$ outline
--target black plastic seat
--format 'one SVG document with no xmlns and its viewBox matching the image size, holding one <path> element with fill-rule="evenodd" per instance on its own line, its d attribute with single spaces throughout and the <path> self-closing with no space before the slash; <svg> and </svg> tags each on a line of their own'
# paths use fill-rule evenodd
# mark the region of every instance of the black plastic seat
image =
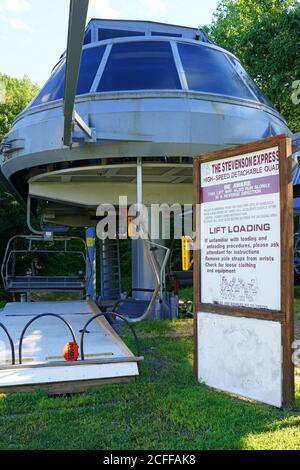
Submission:
<svg viewBox="0 0 300 470">
<path fill-rule="evenodd" d="M 178 293 L 180 288 L 183 287 L 193 287 L 193 271 L 174 271 L 170 273 L 171 278 L 173 282 L 174 287 L 174 291 L 177 296 Z"/>
</svg>

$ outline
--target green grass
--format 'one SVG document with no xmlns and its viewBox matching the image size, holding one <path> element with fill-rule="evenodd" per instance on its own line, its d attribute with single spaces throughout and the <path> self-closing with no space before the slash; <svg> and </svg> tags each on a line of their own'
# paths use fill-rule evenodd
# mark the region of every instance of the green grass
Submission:
<svg viewBox="0 0 300 470">
<path fill-rule="evenodd" d="M 193 344 L 191 319 L 174 322 L 146 322 L 136 326 L 145 360 L 142 366 L 140 379 L 130 384 L 106 386 L 77 396 L 52 398 L 41 392 L 28 394 L 0 395 L 0 449 L 83 449 L 128 450 L 145 449 L 150 450 L 261 449 L 300 449 L 300 373 L 296 382 L 296 404 L 294 410 L 284 411 L 215 391 L 197 383 L 193 374 Z M 300 322 L 300 288 L 296 288 L 296 319 Z M 130 339 L 130 347 L 135 346 Z"/>
<path fill-rule="evenodd" d="M 177 322 L 159 322 L 145 323 L 138 326 L 143 352 L 146 358 L 141 370 L 141 376 L 136 382 L 131 384 L 106 386 L 84 394 L 71 397 L 50 398 L 42 393 L 6 395 L 0 396 L 0 449 L 94 449 L 117 450 L 137 449 L 158 450 L 229 449 L 300 449 L 300 410 L 288 411 L 284 412 L 264 405 L 238 399 L 230 395 L 214 391 L 203 385 L 198 384 L 194 378 L 192 367 L 193 339 L 187 335 L 192 326 L 192 321 L 186 320 Z M 297 381 L 297 406 L 300 407 L 300 387 Z"/>
<path fill-rule="evenodd" d="M 299 340 L 300 338 L 300 286 L 295 286 L 295 335 Z"/>
</svg>

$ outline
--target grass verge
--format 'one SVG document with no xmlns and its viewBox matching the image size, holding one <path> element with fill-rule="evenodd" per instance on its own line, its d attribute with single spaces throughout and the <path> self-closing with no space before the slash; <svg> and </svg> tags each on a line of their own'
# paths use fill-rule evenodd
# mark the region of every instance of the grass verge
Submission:
<svg viewBox="0 0 300 470">
<path fill-rule="evenodd" d="M 294 410 L 284 411 L 215 391 L 197 383 L 193 374 L 193 344 L 191 320 L 182 320 L 175 322 L 146 322 L 137 326 L 145 361 L 141 368 L 141 377 L 133 384 L 106 386 L 77 396 L 52 398 L 40 392 L 28 394 L 0 395 L 0 450 L 38 449 L 49 450 L 76 449 L 135 450 L 139 449 L 156 450 L 171 450 L 272 449 L 300 450 L 300 373 L 296 376 L 296 406 Z M 296 288 L 296 325 L 300 327 L 300 288 Z"/>
</svg>

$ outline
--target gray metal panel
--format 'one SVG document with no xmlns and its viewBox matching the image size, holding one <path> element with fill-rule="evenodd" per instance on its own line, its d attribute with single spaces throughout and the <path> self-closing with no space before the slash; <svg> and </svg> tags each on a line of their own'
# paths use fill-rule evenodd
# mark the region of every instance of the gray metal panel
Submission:
<svg viewBox="0 0 300 470">
<path fill-rule="evenodd" d="M 62 141 L 63 117 L 61 105 L 48 106 L 38 112 L 30 112 L 17 121 L 7 138 L 21 138 L 25 140 L 25 148 L 10 156 L 2 165 L 2 173 L 7 180 L 16 172 L 29 167 L 62 161 L 72 161 L 105 157 L 167 156 L 188 156 L 205 151 L 213 150 L 248 142 L 269 136 L 272 128 L 277 134 L 289 132 L 288 127 L 272 109 L 262 105 L 224 98 L 184 93 L 176 93 L 139 93 L 114 96 L 110 95 L 105 99 L 96 95 L 77 100 L 77 110 L 84 119 L 90 118 L 91 125 L 97 129 L 98 145 L 75 145 L 72 151 L 63 147 Z"/>
<path fill-rule="evenodd" d="M 74 106 L 80 66 L 84 36 L 89 0 L 71 0 L 70 5 L 69 27 L 68 40 L 67 57 L 65 79 L 64 104 L 64 113 L 65 117 L 64 130 L 64 144 L 68 146 L 71 142 L 71 138 L 73 117 Z"/>
</svg>

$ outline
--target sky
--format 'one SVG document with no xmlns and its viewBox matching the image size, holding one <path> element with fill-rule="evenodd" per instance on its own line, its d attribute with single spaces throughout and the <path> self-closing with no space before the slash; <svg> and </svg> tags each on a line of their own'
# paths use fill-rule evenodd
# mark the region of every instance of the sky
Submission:
<svg viewBox="0 0 300 470">
<path fill-rule="evenodd" d="M 52 69 L 66 48 L 68 22 L 69 0 L 0 0 L 0 72 L 20 78 L 25 75 L 39 85 L 43 85 L 49 77 Z M 93 18 L 99 18 L 141 20 L 148 20 L 194 27 L 202 26 L 211 22 L 213 13 L 216 9 L 218 0 L 90 0 L 88 19 Z"/>
</svg>

